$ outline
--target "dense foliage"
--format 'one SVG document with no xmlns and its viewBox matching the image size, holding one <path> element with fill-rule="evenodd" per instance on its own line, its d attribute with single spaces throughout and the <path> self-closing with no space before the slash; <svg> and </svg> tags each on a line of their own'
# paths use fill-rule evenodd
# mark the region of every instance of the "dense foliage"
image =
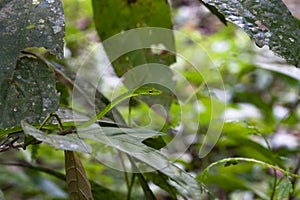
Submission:
<svg viewBox="0 0 300 200">
<path fill-rule="evenodd" d="M 299 85 L 300 35 L 299 20 L 293 16 L 283 2 L 277 0 L 263 1 L 230 1 L 214 0 L 198 1 L 128 0 L 56 1 L 50 0 L 0 1 L 0 90 L 0 153 L 0 199 L 221 199 L 300 199 L 299 172 L 300 164 L 299 149 Z"/>
</svg>

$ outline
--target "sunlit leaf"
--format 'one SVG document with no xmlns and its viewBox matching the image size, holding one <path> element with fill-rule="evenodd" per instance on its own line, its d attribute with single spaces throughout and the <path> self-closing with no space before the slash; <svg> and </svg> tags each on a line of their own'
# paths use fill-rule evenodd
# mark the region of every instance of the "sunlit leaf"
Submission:
<svg viewBox="0 0 300 200">
<path fill-rule="evenodd" d="M 76 154 L 72 151 L 65 151 L 65 162 L 66 178 L 68 191 L 72 200 L 82 199 L 87 200 L 92 200 L 93 196 L 91 190 L 91 186 L 88 179 L 87 178 L 84 168 L 80 160 Z"/>
<path fill-rule="evenodd" d="M 286 59 L 286 61 L 299 67 L 300 63 L 300 30 L 297 23 L 283 2 L 278 0 L 263 1 L 239 0 L 235 1 L 219 0 L 205 0 L 205 2 L 217 8 L 221 13 L 225 15 L 227 19 L 240 27 L 254 40 L 259 47 L 267 46 L 276 54 Z"/>
<path fill-rule="evenodd" d="M 58 108 L 59 100 L 59 96 L 56 91 L 55 86 L 54 73 L 52 69 L 47 66 L 48 65 L 38 58 L 25 56 L 19 59 L 12 72 L 11 76 L 1 79 L 0 108 L 0 128 L 5 128 L 17 125 L 20 125 L 21 120 L 25 119 L 29 122 L 40 122 L 49 114 L 56 111 Z"/>
<path fill-rule="evenodd" d="M 78 137 L 78 135 L 74 134 L 70 134 L 62 136 L 63 135 L 48 134 L 48 135 L 32 126 L 23 121 L 22 122 L 22 126 L 24 130 L 24 133 L 33 137 L 37 140 L 45 143 L 57 149 L 59 149 L 71 151 L 76 151 L 80 152 L 87 153 L 91 152 L 91 147 Z"/>
</svg>

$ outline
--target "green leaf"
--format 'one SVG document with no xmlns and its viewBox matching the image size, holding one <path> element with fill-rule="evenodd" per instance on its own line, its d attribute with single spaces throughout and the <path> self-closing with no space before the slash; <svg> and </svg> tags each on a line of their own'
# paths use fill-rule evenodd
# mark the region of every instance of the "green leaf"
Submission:
<svg viewBox="0 0 300 200">
<path fill-rule="evenodd" d="M 152 137 L 158 134 L 156 132 L 148 130 L 116 128 L 108 128 L 102 127 L 100 128 L 88 128 L 80 130 L 78 133 L 81 138 L 90 140 L 98 143 L 93 151 L 93 155 L 96 159 L 101 160 L 101 156 L 98 151 L 99 143 L 101 143 L 117 149 L 137 159 L 146 164 L 152 168 L 159 171 L 165 175 L 169 177 L 172 184 L 177 190 L 179 194 L 185 198 L 201 199 L 201 187 L 203 188 L 205 186 L 199 184 L 194 178 L 184 171 L 176 166 L 176 165 L 163 154 L 161 152 L 147 146 L 142 143 L 145 138 Z M 141 169 L 138 170 L 142 171 Z"/>
<path fill-rule="evenodd" d="M 70 134 L 62 136 L 60 135 L 48 134 L 48 135 L 23 121 L 21 123 L 24 130 L 24 133 L 35 138 L 37 140 L 45 143 L 55 148 L 55 149 L 59 149 L 71 151 L 76 151 L 86 153 L 90 153 L 91 151 L 91 147 L 78 137 L 78 135 L 74 134 Z"/>
<path fill-rule="evenodd" d="M 172 28 L 171 15 L 169 6 L 167 1 L 157 0 L 137 0 L 132 3 L 122 0 L 113 0 L 109 1 L 101 0 L 93 0 L 93 7 L 95 24 L 100 37 L 103 41 L 112 36 L 126 30 L 143 27 L 157 27 Z"/>
<path fill-rule="evenodd" d="M 287 62 L 300 67 L 300 29 L 295 19 L 282 1 L 277 0 L 263 1 L 251 1 L 239 0 L 235 1 L 219 0 L 220 1 L 212 0 L 205 0 L 205 2 L 215 7 L 226 16 L 227 20 L 232 22 L 242 28 L 255 42 L 260 47 L 267 46 L 276 54 L 287 60 Z"/>
<path fill-rule="evenodd" d="M 66 178 L 68 191 L 72 200 L 82 199 L 87 200 L 92 200 L 93 196 L 91 190 L 91 186 L 88 179 L 87 178 L 84 168 L 80 160 L 76 154 L 72 151 L 65 151 L 65 162 Z"/>
<path fill-rule="evenodd" d="M 175 47 L 174 38 L 172 30 L 172 25 L 170 8 L 168 2 L 163 0 L 137 0 L 135 1 L 113 0 L 108 1 L 104 0 L 93 0 L 94 22 L 99 36 L 103 42 L 104 49 L 118 76 L 126 75 L 124 82 L 125 86 L 130 90 L 144 84 L 153 83 L 160 84 L 168 89 L 172 90 L 175 83 L 173 79 L 171 70 L 164 66 L 168 66 L 175 62 Z M 164 106 L 168 113 L 171 102 L 172 96 L 168 90 L 164 89 L 162 95 L 149 99 L 149 96 L 141 99 L 150 105 L 159 104 Z M 157 64 L 163 65 L 166 69 L 155 70 Z M 132 68 L 140 68 L 141 70 L 132 72 Z M 159 82 L 159 80 L 164 80 L 164 84 Z M 132 73 L 127 74 L 128 71 Z"/>
<path fill-rule="evenodd" d="M 25 119 L 29 122 L 40 122 L 49 114 L 56 111 L 58 108 L 59 100 L 59 96 L 56 91 L 55 86 L 54 74 L 53 70 L 48 67 L 47 64 L 38 58 L 25 56 L 20 58 L 12 71 L 12 74 L 0 80 L 1 89 L 0 98 L 0 128 L 8 128 L 16 125 L 20 125 L 21 120 Z"/>
</svg>

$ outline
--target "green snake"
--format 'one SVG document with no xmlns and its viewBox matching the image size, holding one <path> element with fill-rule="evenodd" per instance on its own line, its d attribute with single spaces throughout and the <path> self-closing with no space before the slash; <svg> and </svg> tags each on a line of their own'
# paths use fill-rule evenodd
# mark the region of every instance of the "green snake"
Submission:
<svg viewBox="0 0 300 200">
<path fill-rule="evenodd" d="M 100 112 L 89 120 L 79 125 L 78 127 L 82 128 L 87 127 L 91 125 L 101 118 L 106 114 L 114 107 L 118 104 L 127 99 L 140 95 L 157 95 L 161 94 L 161 91 L 152 87 L 148 86 L 142 86 L 136 89 L 132 90 L 131 90 L 125 93 L 124 93 L 116 98 L 110 103 Z"/>
<path fill-rule="evenodd" d="M 91 125 L 99 120 L 110 111 L 110 110 L 121 102 L 127 99 L 138 96 L 139 95 L 157 95 L 161 94 L 161 91 L 152 87 L 148 86 L 142 86 L 138 88 L 133 90 L 130 90 L 117 97 L 110 103 L 100 112 L 96 115 L 87 121 L 80 124 L 77 127 L 83 128 Z M 6 135 L 13 133 L 19 132 L 23 130 L 21 126 L 16 126 L 9 128 L 1 130 L 0 131 L 0 137 Z M 45 124 L 42 129 L 45 129 L 54 130 L 56 125 L 52 124 Z M 74 122 L 63 122 L 63 126 L 66 128 L 72 127 L 74 126 Z M 33 124 L 33 126 L 37 127 L 41 126 L 38 124 Z"/>
</svg>

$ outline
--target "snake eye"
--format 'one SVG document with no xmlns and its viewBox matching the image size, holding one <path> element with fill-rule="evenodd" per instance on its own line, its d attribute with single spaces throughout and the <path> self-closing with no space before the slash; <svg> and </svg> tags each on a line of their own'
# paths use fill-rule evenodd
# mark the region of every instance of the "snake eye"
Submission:
<svg viewBox="0 0 300 200">
<path fill-rule="evenodd" d="M 148 93 L 151 94 L 153 93 L 153 90 L 148 90 Z"/>
</svg>

